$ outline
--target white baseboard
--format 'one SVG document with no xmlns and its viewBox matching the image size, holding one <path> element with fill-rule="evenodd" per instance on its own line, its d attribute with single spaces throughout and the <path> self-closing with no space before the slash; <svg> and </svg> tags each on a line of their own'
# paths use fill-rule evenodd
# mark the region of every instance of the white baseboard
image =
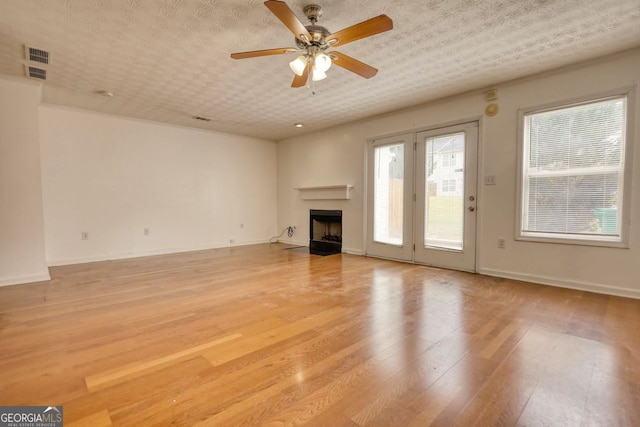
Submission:
<svg viewBox="0 0 640 427">
<path fill-rule="evenodd" d="M 310 246 L 308 241 L 303 241 L 305 242 L 295 240 L 285 239 L 279 239 L 278 242 L 281 243 L 288 244 L 296 246 L 302 246 L 306 247 Z M 359 249 L 348 248 L 342 247 L 342 253 L 343 253 L 362 256 L 364 254 L 363 250 Z"/>
<path fill-rule="evenodd" d="M 302 241 L 287 239 L 283 239 L 281 238 L 276 241 L 280 243 L 288 244 L 296 246 L 302 246 L 307 247 L 309 242 L 307 241 Z"/>
<path fill-rule="evenodd" d="M 354 255 L 362 256 L 364 255 L 364 251 L 360 249 L 347 248 L 343 247 L 342 249 L 342 253 L 344 253 Z"/>
<path fill-rule="evenodd" d="M 640 290 L 635 289 L 623 288 L 607 285 L 595 283 L 578 281 L 572 281 L 543 276 L 533 275 L 501 270 L 485 268 L 480 268 L 478 273 L 486 275 L 546 285 L 577 290 L 586 291 L 597 293 L 631 298 L 640 299 Z"/>
<path fill-rule="evenodd" d="M 126 259 L 150 256 L 189 252 L 213 249 L 229 248 L 259 244 L 268 243 L 267 239 L 257 241 L 248 241 L 231 244 L 225 243 L 216 243 L 208 245 L 189 247 L 171 248 L 167 248 L 155 250 L 126 253 L 120 253 L 98 256 L 86 257 L 68 258 L 48 260 L 49 266 L 58 266 L 78 264 Z"/>
<path fill-rule="evenodd" d="M 51 278 L 48 272 L 38 274 L 21 276 L 7 277 L 0 277 L 0 286 L 6 286 L 37 282 L 45 281 L 49 281 Z"/>
</svg>

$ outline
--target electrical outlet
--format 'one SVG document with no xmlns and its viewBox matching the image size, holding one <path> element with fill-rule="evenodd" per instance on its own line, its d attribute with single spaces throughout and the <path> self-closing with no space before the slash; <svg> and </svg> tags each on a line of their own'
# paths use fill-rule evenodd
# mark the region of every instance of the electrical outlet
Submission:
<svg viewBox="0 0 640 427">
<path fill-rule="evenodd" d="M 89 236 L 88 237 L 88 232 L 81 232 L 81 240 L 88 240 Z"/>
<path fill-rule="evenodd" d="M 240 229 L 244 229 L 244 225 L 242 222 L 240 225 Z"/>
<path fill-rule="evenodd" d="M 484 177 L 484 181 L 485 185 L 496 185 L 496 176 L 494 175 L 487 175 Z"/>
<path fill-rule="evenodd" d="M 231 239 L 229 240 L 230 244 L 234 244 L 235 243 L 235 239 Z"/>
<path fill-rule="evenodd" d="M 149 236 L 149 228 L 144 228 L 143 234 L 146 236 Z"/>
<path fill-rule="evenodd" d="M 501 249 L 505 249 L 506 245 L 505 239 L 503 238 L 498 238 L 497 243 L 497 247 Z"/>
</svg>

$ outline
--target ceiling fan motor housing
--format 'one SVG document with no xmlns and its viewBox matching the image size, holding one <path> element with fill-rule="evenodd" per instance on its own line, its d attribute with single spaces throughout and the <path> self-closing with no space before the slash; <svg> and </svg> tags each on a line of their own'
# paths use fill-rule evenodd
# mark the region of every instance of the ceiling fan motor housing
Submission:
<svg viewBox="0 0 640 427">
<path fill-rule="evenodd" d="M 325 38 L 331 34 L 325 27 L 315 24 L 305 26 L 305 27 L 312 37 L 312 40 L 309 41 L 311 45 L 313 45 L 326 48 L 325 43 Z M 295 39 L 298 48 L 303 49 L 307 47 L 307 44 L 297 39 Z"/>
<path fill-rule="evenodd" d="M 309 4 L 303 8 L 304 15 L 309 19 L 310 23 L 311 21 L 314 25 L 322 15 L 322 7 L 316 4 Z"/>
<path fill-rule="evenodd" d="M 312 39 L 308 41 L 311 45 L 320 47 L 322 49 L 326 49 L 325 38 L 331 33 L 323 26 L 317 24 L 318 19 L 322 16 L 322 7 L 316 4 L 311 4 L 303 7 L 303 12 L 311 24 L 304 26 L 312 37 Z M 295 40 L 296 46 L 300 49 L 304 49 L 309 46 L 303 41 L 297 39 Z"/>
</svg>

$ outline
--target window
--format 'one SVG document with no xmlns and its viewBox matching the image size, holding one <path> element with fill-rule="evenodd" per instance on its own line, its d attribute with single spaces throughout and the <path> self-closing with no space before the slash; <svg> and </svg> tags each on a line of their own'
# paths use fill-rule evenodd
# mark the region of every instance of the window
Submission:
<svg viewBox="0 0 640 427">
<path fill-rule="evenodd" d="M 627 114 L 627 95 L 592 100 L 581 103 L 521 112 L 520 117 L 522 129 L 519 151 L 519 191 L 520 199 L 518 239 L 551 240 L 577 243 L 600 244 L 623 243 L 625 236 L 624 218 L 627 190 L 625 177 L 630 175 L 625 169 Z"/>
<path fill-rule="evenodd" d="M 403 233 L 404 203 L 403 199 L 404 191 L 404 143 L 386 145 L 375 147 L 374 156 L 374 221 L 373 240 L 376 242 L 399 245 L 403 245 Z"/>
<path fill-rule="evenodd" d="M 446 179 L 442 181 L 442 191 L 445 192 L 455 192 L 456 190 L 456 180 L 454 179 Z"/>
<path fill-rule="evenodd" d="M 442 155 L 442 166 L 445 167 L 452 167 L 456 165 L 456 155 L 453 153 L 446 153 Z"/>
</svg>

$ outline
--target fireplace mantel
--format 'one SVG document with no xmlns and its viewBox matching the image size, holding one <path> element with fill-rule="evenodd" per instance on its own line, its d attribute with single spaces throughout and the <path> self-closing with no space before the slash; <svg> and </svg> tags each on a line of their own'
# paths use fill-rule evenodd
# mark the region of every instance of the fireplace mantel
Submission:
<svg viewBox="0 0 640 427">
<path fill-rule="evenodd" d="M 350 191 L 353 187 L 353 185 L 344 184 L 346 185 L 319 186 L 311 187 L 299 187 L 295 189 L 300 192 L 302 200 L 346 200 L 350 199 Z"/>
</svg>

